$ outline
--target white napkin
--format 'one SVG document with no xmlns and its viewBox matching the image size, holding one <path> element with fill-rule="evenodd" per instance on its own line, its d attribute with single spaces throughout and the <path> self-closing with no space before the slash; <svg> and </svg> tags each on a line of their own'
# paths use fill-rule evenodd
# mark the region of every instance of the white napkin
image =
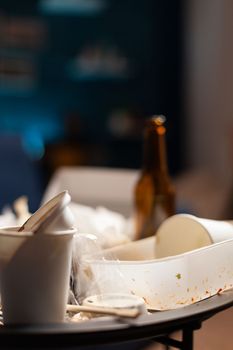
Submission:
<svg viewBox="0 0 233 350">
<path fill-rule="evenodd" d="M 0 227 L 15 226 L 17 225 L 17 219 L 15 215 L 12 210 L 8 207 L 4 208 L 0 216 Z"/>
<path fill-rule="evenodd" d="M 22 196 L 18 198 L 13 202 L 12 207 L 10 206 L 5 206 L 2 211 L 0 215 L 0 227 L 8 227 L 21 226 L 31 215 L 28 208 L 28 201 L 26 196 Z"/>
</svg>

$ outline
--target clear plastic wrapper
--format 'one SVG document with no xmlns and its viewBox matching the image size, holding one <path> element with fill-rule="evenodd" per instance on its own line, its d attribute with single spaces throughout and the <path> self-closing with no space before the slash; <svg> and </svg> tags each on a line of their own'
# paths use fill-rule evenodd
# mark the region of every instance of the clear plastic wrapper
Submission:
<svg viewBox="0 0 233 350">
<path fill-rule="evenodd" d="M 71 285 L 71 296 L 69 301 L 73 303 L 78 302 L 76 303 L 82 304 L 82 302 L 86 297 L 102 293 L 102 286 L 108 285 L 110 291 L 114 291 L 117 293 L 127 293 L 128 291 L 125 281 L 125 279 L 119 268 L 117 281 L 111 274 L 106 274 L 101 273 L 98 275 L 93 276 L 90 268 L 89 261 L 90 257 L 94 256 L 98 256 L 98 259 L 103 259 L 110 258 L 110 255 L 106 256 L 102 248 L 100 239 L 96 236 L 92 234 L 79 234 L 77 233 L 74 238 L 73 253 L 72 260 Z M 111 259 L 114 259 L 114 257 L 111 253 Z M 74 297 L 73 302 L 72 297 Z"/>
<path fill-rule="evenodd" d="M 131 241 L 133 237 L 133 222 L 131 218 L 127 219 L 122 215 L 116 212 L 111 211 L 103 207 L 92 208 L 90 207 L 71 202 L 69 206 L 73 214 L 75 222 L 74 224 L 77 228 L 79 233 L 94 234 L 98 239 L 98 244 L 103 248 L 108 248 Z"/>
</svg>

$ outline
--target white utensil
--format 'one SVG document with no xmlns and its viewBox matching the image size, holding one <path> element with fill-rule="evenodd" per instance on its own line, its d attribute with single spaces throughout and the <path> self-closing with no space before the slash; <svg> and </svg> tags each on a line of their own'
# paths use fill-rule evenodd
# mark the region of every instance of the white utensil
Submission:
<svg viewBox="0 0 233 350">
<path fill-rule="evenodd" d="M 135 318 L 140 315 L 140 310 L 137 308 L 126 308 L 120 309 L 108 307 L 97 307 L 93 306 L 75 305 L 69 305 L 68 303 L 67 307 L 67 311 L 75 313 L 81 312 L 96 313 L 96 314 L 111 315 L 121 317 L 131 318 Z"/>
<path fill-rule="evenodd" d="M 61 231 L 67 229 L 73 228 L 73 219 L 72 214 L 67 206 L 70 202 L 71 198 L 67 191 L 63 191 L 53 198 L 48 202 L 41 207 L 19 228 L 18 232 L 31 232 L 35 233 L 42 232 L 44 233 L 49 231 L 50 233 L 54 231 Z"/>
</svg>

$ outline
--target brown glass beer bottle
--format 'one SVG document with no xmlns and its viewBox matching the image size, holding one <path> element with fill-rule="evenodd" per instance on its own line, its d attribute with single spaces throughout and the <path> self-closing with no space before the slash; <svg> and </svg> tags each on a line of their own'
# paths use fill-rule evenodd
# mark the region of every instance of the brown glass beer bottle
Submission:
<svg viewBox="0 0 233 350">
<path fill-rule="evenodd" d="M 144 138 L 144 155 L 142 172 L 138 181 L 135 187 L 135 240 L 145 238 L 155 234 L 158 227 L 164 219 L 171 215 L 175 214 L 175 190 L 170 178 L 168 171 L 166 152 L 165 136 L 166 130 L 164 125 L 165 121 L 165 117 L 161 115 L 150 117 L 146 124 Z"/>
</svg>

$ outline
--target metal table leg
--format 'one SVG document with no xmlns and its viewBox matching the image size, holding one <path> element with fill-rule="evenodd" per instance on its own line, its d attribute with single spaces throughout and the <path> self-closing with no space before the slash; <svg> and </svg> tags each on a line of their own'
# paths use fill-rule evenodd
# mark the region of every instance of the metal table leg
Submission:
<svg viewBox="0 0 233 350">
<path fill-rule="evenodd" d="M 199 322 L 194 322 L 196 323 L 191 323 L 185 326 L 182 330 L 182 339 L 181 341 L 171 338 L 169 335 L 161 337 L 155 338 L 154 341 L 162 344 L 165 345 L 165 349 L 167 350 L 171 347 L 173 347 L 182 350 L 193 350 L 193 332 L 196 330 L 201 328 L 201 323 Z"/>
<path fill-rule="evenodd" d="M 195 329 L 192 329 L 188 327 L 189 328 L 184 328 L 183 331 L 182 349 L 185 350 L 193 350 L 193 333 Z"/>
</svg>

